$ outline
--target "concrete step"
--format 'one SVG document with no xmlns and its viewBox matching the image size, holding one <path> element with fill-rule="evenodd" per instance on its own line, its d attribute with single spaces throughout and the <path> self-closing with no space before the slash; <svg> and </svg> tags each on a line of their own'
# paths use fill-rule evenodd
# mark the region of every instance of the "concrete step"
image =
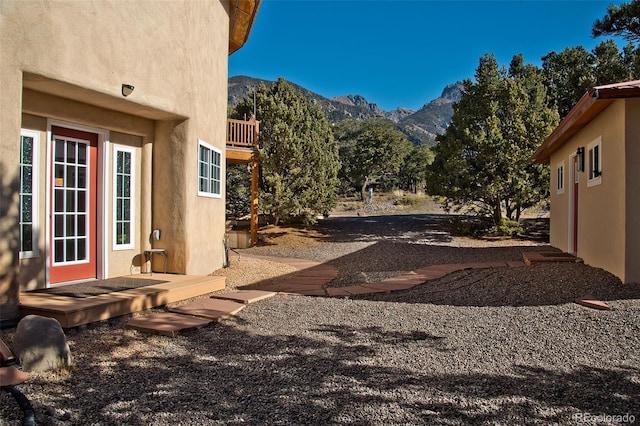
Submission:
<svg viewBox="0 0 640 426">
<path fill-rule="evenodd" d="M 211 298 L 234 301 L 239 303 L 248 304 L 254 303 L 261 300 L 275 296 L 277 293 L 269 291 L 253 290 L 237 290 L 239 291 L 217 294 L 211 296 Z"/>
<path fill-rule="evenodd" d="M 203 319 L 175 313 L 164 312 L 147 315 L 132 319 L 127 323 L 127 327 L 143 332 L 164 335 L 174 337 L 180 332 L 185 330 L 201 328 L 211 323 L 211 320 Z"/>
<path fill-rule="evenodd" d="M 530 266 L 536 263 L 555 262 L 581 262 L 582 260 L 576 256 L 568 253 L 560 252 L 523 252 L 523 260 L 526 265 Z"/>
<path fill-rule="evenodd" d="M 238 303 L 233 301 L 218 299 L 208 298 L 206 299 L 201 299 L 179 306 L 166 308 L 169 312 L 200 317 L 216 321 L 227 319 L 233 316 L 243 309 L 246 305 L 242 303 Z"/>
<path fill-rule="evenodd" d="M 586 307 L 602 310 L 611 310 L 611 307 L 604 302 L 599 300 L 592 296 L 589 295 L 576 299 L 576 303 Z"/>
</svg>

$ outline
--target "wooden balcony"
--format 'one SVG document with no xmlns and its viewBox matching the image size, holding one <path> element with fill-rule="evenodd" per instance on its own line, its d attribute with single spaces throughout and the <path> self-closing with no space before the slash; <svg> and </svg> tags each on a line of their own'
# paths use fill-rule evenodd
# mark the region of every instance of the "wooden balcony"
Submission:
<svg viewBox="0 0 640 426">
<path fill-rule="evenodd" d="M 248 163 L 254 161 L 259 149 L 259 122 L 254 120 L 247 121 L 232 119 L 227 119 L 227 130 L 226 153 L 227 163 L 233 164 L 236 163 Z"/>
</svg>

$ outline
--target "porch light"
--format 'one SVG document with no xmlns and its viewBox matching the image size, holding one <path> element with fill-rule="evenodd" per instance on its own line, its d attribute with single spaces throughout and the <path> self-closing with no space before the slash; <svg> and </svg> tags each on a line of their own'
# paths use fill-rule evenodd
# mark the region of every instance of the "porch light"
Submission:
<svg viewBox="0 0 640 426">
<path fill-rule="evenodd" d="M 134 86 L 129 84 L 122 84 L 121 91 L 123 96 L 126 97 L 130 95 L 133 91 L 134 90 Z"/>
<path fill-rule="evenodd" d="M 583 172 L 584 170 L 584 160 L 585 162 L 584 156 L 585 148 L 580 146 L 577 150 L 576 154 L 577 158 L 577 171 L 579 172 Z"/>
</svg>

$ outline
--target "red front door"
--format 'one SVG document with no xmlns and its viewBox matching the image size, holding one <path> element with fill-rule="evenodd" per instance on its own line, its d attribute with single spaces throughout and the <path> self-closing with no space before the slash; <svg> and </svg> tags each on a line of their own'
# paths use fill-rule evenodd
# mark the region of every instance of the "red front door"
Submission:
<svg viewBox="0 0 640 426">
<path fill-rule="evenodd" d="M 51 232 L 49 237 L 50 257 L 50 269 L 49 282 L 54 283 L 93 278 L 97 277 L 97 160 L 98 138 L 96 134 L 53 126 L 52 131 L 51 158 L 51 210 L 49 214 Z"/>
</svg>

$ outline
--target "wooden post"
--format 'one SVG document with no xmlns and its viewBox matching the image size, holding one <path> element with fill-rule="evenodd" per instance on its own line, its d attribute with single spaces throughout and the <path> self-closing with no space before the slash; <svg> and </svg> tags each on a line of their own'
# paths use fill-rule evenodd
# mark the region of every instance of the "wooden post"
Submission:
<svg viewBox="0 0 640 426">
<path fill-rule="evenodd" d="M 258 227 L 259 223 L 258 210 L 259 174 L 259 141 L 258 137 L 259 133 L 259 122 L 256 121 L 254 128 L 254 152 L 252 158 L 252 172 L 251 195 L 251 222 L 250 226 L 251 236 L 251 246 L 255 246 L 258 241 Z"/>
</svg>

